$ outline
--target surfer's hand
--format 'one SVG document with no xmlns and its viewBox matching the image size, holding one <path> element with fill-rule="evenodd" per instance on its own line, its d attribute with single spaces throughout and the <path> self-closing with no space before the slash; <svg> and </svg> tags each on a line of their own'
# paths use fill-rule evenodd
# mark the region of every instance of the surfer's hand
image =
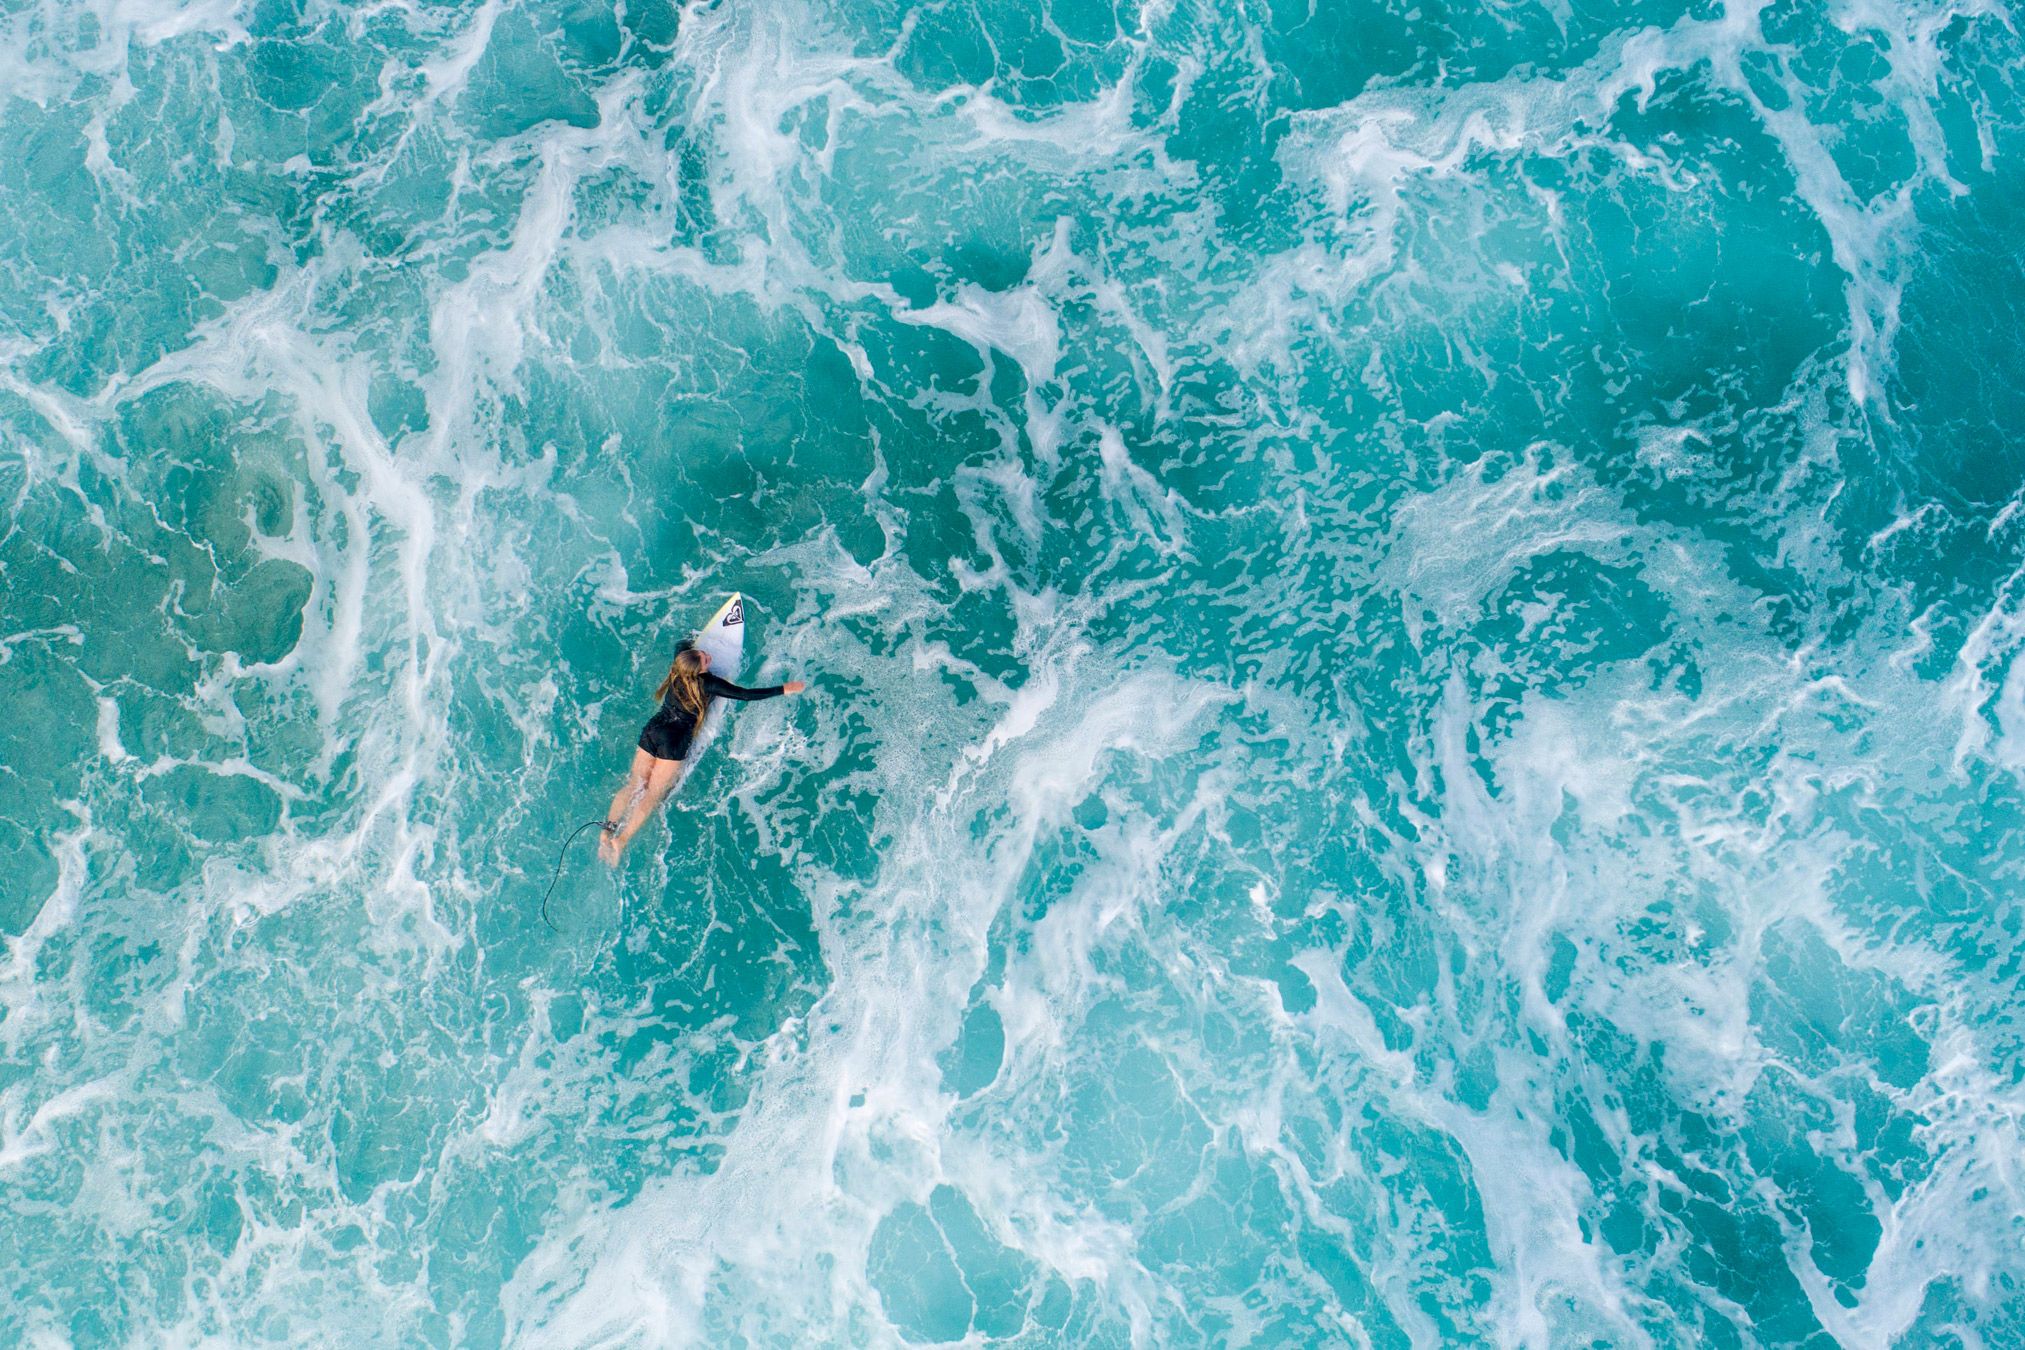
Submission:
<svg viewBox="0 0 2025 1350">
<path fill-rule="evenodd" d="M 802 693 L 806 687 L 806 683 L 802 681 L 789 681 L 782 686 L 785 694 L 794 695 Z"/>
</svg>

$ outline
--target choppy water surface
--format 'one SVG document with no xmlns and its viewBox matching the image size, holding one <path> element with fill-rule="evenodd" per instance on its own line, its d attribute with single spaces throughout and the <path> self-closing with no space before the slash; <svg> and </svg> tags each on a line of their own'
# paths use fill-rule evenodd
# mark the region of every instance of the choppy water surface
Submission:
<svg viewBox="0 0 2025 1350">
<path fill-rule="evenodd" d="M 2018 1344 L 2025 1339 L 2025 946 L 2025 398 L 2025 51 L 2015 14 L 1980 0 L 1493 5 L 972 3 L 0 1 L 0 1339 L 8 1343 L 1357 1345 Z M 533 915 L 563 834 L 608 799 L 672 643 L 734 587 L 753 597 L 752 676 L 812 678 L 810 697 L 744 708 L 615 880 L 580 845 L 558 890 L 559 937 Z"/>
</svg>

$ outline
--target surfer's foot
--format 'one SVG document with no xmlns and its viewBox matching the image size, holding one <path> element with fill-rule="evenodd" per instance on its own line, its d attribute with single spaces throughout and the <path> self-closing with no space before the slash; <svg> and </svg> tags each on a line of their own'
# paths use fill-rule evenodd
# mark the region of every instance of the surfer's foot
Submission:
<svg viewBox="0 0 2025 1350">
<path fill-rule="evenodd" d="M 598 848 L 598 856 L 609 866 L 616 866 L 620 860 L 623 847 L 615 823 L 607 822 L 603 828 Z"/>
</svg>

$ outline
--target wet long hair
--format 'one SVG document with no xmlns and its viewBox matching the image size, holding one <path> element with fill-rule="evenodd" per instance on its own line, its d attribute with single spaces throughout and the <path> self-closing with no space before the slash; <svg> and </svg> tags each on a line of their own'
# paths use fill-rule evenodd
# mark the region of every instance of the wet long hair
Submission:
<svg viewBox="0 0 2025 1350">
<path fill-rule="evenodd" d="M 704 663 L 702 655 L 693 648 L 685 648 L 676 654 L 665 676 L 655 691 L 655 698 L 665 700 L 672 692 L 676 705 L 688 713 L 700 723 L 707 709 L 709 701 L 702 682 Z"/>
</svg>

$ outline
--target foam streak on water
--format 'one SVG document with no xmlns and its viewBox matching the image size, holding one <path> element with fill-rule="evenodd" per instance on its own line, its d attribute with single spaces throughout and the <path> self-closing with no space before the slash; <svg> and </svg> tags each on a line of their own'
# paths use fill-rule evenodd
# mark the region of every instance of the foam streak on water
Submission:
<svg viewBox="0 0 2025 1350">
<path fill-rule="evenodd" d="M 2008 11 L 1967 0 L 1562 6 L 943 4 L 18 0 L 0 6 L 0 1340 L 10 1344 L 1975 1345 L 2025 1340 L 2025 1047 L 2018 1016 L 2025 803 L 2025 280 L 2018 263 L 2025 55 Z M 572 855 L 547 930 L 534 914 L 562 838 L 609 799 L 670 646 L 734 587 L 749 596 L 749 675 L 812 680 L 809 698 L 743 707 L 617 877 Z"/>
</svg>

